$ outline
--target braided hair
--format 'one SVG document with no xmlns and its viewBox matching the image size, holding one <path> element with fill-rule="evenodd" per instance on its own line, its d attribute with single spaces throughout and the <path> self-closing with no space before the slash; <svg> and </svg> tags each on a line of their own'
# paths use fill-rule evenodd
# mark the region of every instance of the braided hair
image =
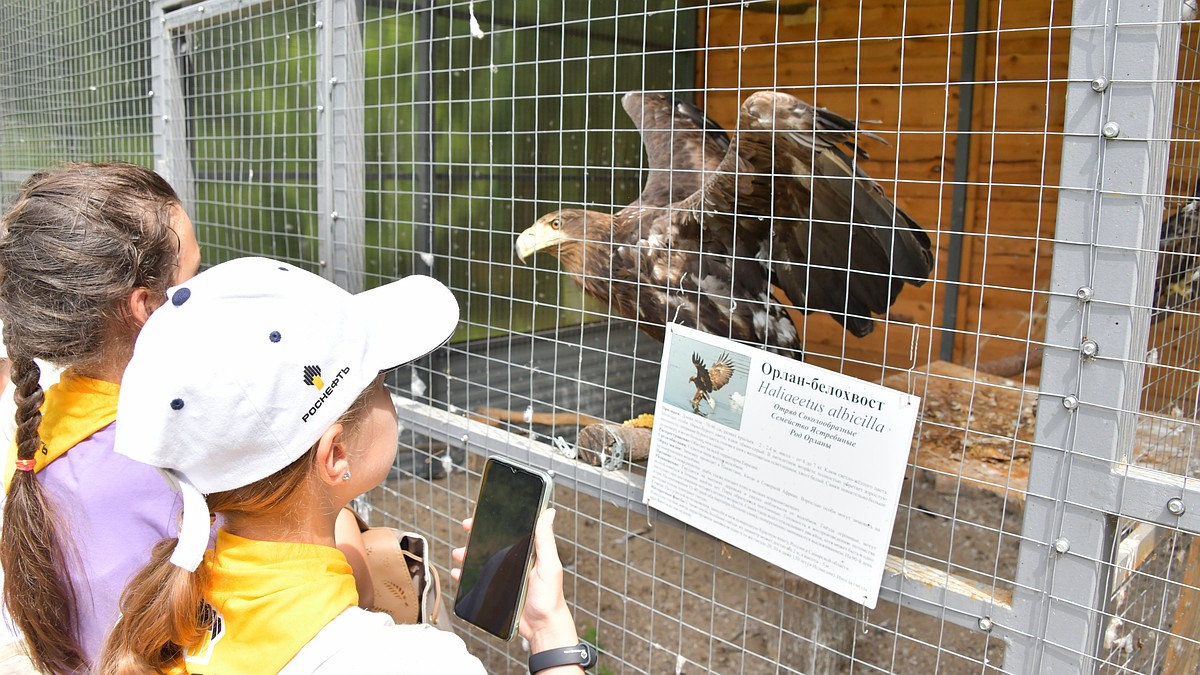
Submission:
<svg viewBox="0 0 1200 675">
<path fill-rule="evenodd" d="M 179 205 L 179 197 L 164 179 L 144 167 L 124 163 L 92 164 L 80 163 L 33 175 L 24 184 L 0 226 L 0 317 L 4 323 L 3 337 L 11 359 L 16 404 L 18 469 L 9 485 L 0 540 L 0 561 L 5 571 L 3 599 L 15 624 L 24 634 L 34 665 L 45 672 L 72 672 L 87 666 L 80 644 L 77 607 L 67 563 L 69 550 L 60 538 L 63 527 L 30 468 L 42 444 L 39 432 L 43 399 L 37 358 L 64 368 L 98 367 L 127 356 L 139 326 L 131 319 L 128 298 L 137 287 L 164 294 L 179 266 L 179 239 L 170 226 L 171 211 Z"/>
</svg>

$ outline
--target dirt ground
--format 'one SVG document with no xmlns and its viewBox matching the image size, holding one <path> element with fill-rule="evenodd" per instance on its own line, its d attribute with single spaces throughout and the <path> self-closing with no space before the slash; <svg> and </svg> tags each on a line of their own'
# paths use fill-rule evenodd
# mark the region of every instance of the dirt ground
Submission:
<svg viewBox="0 0 1200 675">
<path fill-rule="evenodd" d="M 555 493 L 560 551 L 566 568 L 566 590 L 581 634 L 601 646 L 600 673 L 896 673 L 917 675 L 997 672 L 1004 658 L 1002 641 L 884 601 L 871 612 L 698 531 L 666 523 L 649 523 L 645 516 L 560 486 Z M 957 496 L 935 490 L 936 482 L 922 473 L 907 480 L 892 539 L 894 555 L 906 550 L 908 559 L 940 567 L 979 580 L 1012 579 L 1020 517 L 998 494 L 966 488 Z M 394 524 L 390 515 L 432 536 L 434 549 L 461 545 L 465 538 L 455 522 L 469 513 L 468 495 L 475 495 L 481 458 L 470 457 L 471 474 L 455 467 L 448 475 L 435 459 L 425 477 L 399 474 L 371 496 L 374 524 Z M 456 623 L 456 628 L 493 673 L 523 673 L 527 654 L 519 640 L 506 646 Z M 443 572 L 444 592 L 452 599 L 455 586 Z"/>
<path fill-rule="evenodd" d="M 627 507 L 636 496 L 610 494 L 603 500 L 574 491 L 568 479 L 556 488 L 557 532 L 566 570 L 566 589 L 581 633 L 602 649 L 598 673 L 894 673 L 920 675 L 999 672 L 1005 660 L 1001 639 L 883 601 L 871 612 L 698 531 L 668 521 L 654 522 Z M 1002 591 L 1012 591 L 1036 411 L 1037 378 L 1028 374 L 1016 381 L 936 361 L 912 373 L 902 372 L 885 383 L 922 397 L 922 413 L 892 534 L 892 555 Z M 438 566 L 449 568 L 449 549 L 466 541 L 457 520 L 468 516 L 483 459 L 418 437 L 404 441 L 414 452 L 401 458 L 396 477 L 371 497 L 375 524 L 402 525 L 432 536 L 434 550 L 446 551 Z M 1121 620 L 1106 622 L 1103 673 L 1157 673 L 1171 647 L 1182 643 L 1170 633 L 1190 539 L 1176 532 L 1158 545 L 1127 586 L 1116 590 L 1111 611 Z M 539 426 L 539 414 L 625 409 L 603 395 L 633 390 L 623 381 L 583 392 L 584 379 L 513 369 L 500 373 L 508 379 L 525 372 L 528 380 L 484 383 L 464 393 L 447 386 L 458 410 L 473 412 L 476 419 L 512 433 L 574 441 L 577 426 Z M 1164 449 L 1181 425 L 1159 416 L 1146 417 L 1157 423 L 1139 431 L 1138 461 L 1176 474 L 1181 470 Z M 458 630 L 494 673 L 526 673 L 522 644 L 503 645 L 459 625 Z M 531 351 L 519 352 L 515 343 L 474 359 L 512 363 L 540 362 Z M 472 373 L 489 372 L 486 362 L 445 366 L 450 383 L 473 384 Z M 557 363 L 585 363 L 583 348 L 555 356 Z M 501 396 L 519 389 L 527 398 Z M 455 590 L 444 573 L 447 596 Z M 605 482 L 605 489 L 616 489 L 617 480 Z M 562 410 L 543 410 L 551 401 Z M 561 350 L 564 343 L 543 341 Z"/>
</svg>

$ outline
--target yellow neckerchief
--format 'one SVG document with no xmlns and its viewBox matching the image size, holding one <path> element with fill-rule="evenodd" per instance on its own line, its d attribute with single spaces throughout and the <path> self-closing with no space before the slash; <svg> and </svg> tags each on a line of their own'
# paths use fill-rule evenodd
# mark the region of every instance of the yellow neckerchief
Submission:
<svg viewBox="0 0 1200 675">
<path fill-rule="evenodd" d="M 186 664 L 189 673 L 211 675 L 235 675 L 278 672 L 329 622 L 349 607 L 357 605 L 358 599 L 351 568 L 339 549 L 320 545 L 256 541 L 231 534 L 220 528 L 214 550 L 207 551 L 204 563 L 210 570 L 211 585 L 206 597 L 216 619 L 210 632 L 200 644 L 187 651 Z"/>
<path fill-rule="evenodd" d="M 43 446 L 35 453 L 35 471 L 40 471 L 77 444 L 114 422 L 116 418 L 119 389 L 119 384 L 102 381 L 65 372 L 57 383 L 46 389 L 44 402 L 41 407 L 42 417 L 38 432 Z M 4 482 L 6 491 L 14 474 L 17 455 L 16 437 L 9 445 L 7 460 L 4 469 Z"/>
</svg>

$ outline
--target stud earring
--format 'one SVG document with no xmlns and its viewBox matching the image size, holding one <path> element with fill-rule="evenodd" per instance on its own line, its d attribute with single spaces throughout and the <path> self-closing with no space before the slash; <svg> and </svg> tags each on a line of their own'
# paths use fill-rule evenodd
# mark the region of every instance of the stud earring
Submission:
<svg viewBox="0 0 1200 675">
<path fill-rule="evenodd" d="M 343 473 L 342 477 L 344 481 L 349 481 L 351 478 L 351 474 L 349 470 L 348 470 Z"/>
</svg>

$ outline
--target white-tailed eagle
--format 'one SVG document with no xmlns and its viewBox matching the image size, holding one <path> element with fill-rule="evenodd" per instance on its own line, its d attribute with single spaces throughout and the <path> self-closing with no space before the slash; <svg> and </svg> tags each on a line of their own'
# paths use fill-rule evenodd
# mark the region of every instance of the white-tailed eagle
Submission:
<svg viewBox="0 0 1200 675">
<path fill-rule="evenodd" d="M 694 106 L 660 94 L 630 92 L 623 99 L 623 107 L 641 131 L 650 173 L 639 199 L 614 215 L 576 208 L 546 214 L 517 237 L 516 252 L 522 260 L 538 250 L 552 253 L 588 295 L 609 306 L 612 313 L 634 319 L 643 331 L 662 340 L 667 322 L 676 322 L 799 357 L 800 336 L 785 307 L 772 294 L 773 286 L 781 289 L 798 310 L 827 312 L 855 336 L 865 336 L 874 329 L 873 316 L 885 314 L 906 284 L 920 285 L 929 277 L 933 262 L 930 238 L 856 164 L 865 154 L 855 144 L 862 137 L 882 139 L 857 129 L 855 122 L 781 92 L 763 91 L 751 95 L 741 106 L 737 131 L 731 138 Z"/>
<path fill-rule="evenodd" d="M 720 389 L 728 383 L 734 374 L 734 364 L 728 353 L 722 353 L 711 368 L 707 367 L 702 358 L 695 351 L 692 356 L 692 362 L 698 372 L 688 380 L 696 386 L 696 393 L 690 402 L 694 413 L 700 414 L 699 407 L 700 401 L 707 400 L 711 408 L 715 410 L 715 405 L 710 394 Z"/>
</svg>

